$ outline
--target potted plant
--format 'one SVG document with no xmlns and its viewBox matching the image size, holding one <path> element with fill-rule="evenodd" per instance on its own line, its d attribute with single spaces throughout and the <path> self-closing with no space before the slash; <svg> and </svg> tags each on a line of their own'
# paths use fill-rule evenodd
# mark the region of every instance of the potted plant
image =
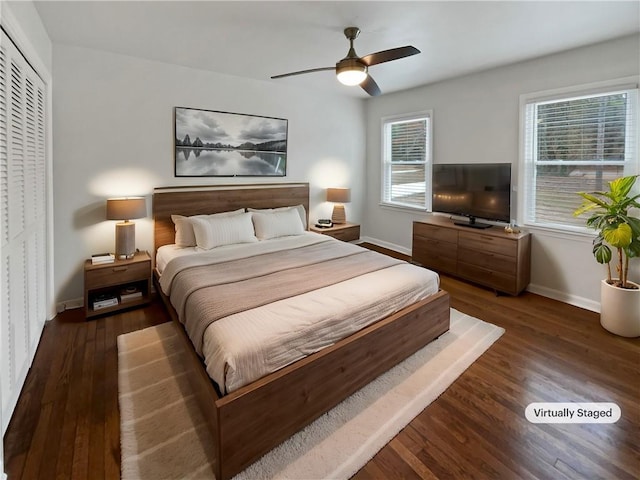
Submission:
<svg viewBox="0 0 640 480">
<path fill-rule="evenodd" d="M 587 226 L 596 230 L 598 234 L 593 243 L 593 253 L 597 263 L 606 264 L 607 278 L 601 282 L 601 323 L 604 328 L 613 333 L 627 337 L 640 337 L 640 285 L 628 279 L 630 261 L 640 257 L 640 219 L 628 211 L 634 208 L 640 208 L 640 194 L 634 195 L 632 191 L 639 174 L 619 178 L 609 182 L 609 192 L 578 192 L 583 199 L 583 204 L 573 214 L 577 216 L 590 211 L 591 215 L 586 222 Z M 611 263 L 614 258 L 612 248 L 615 252 L 617 278 L 612 277 Z"/>
</svg>

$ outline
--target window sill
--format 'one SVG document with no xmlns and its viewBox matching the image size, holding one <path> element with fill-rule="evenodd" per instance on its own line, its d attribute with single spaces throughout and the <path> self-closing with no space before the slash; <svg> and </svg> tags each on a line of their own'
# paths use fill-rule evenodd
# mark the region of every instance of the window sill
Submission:
<svg viewBox="0 0 640 480">
<path fill-rule="evenodd" d="M 521 224 L 521 227 L 532 233 L 537 233 L 545 236 L 558 238 L 566 240 L 577 241 L 587 243 L 592 243 L 596 235 L 595 231 L 591 232 L 590 231 L 570 230 L 558 228 L 543 226 L 532 224 Z"/>
<path fill-rule="evenodd" d="M 425 208 L 419 207 L 412 207 L 380 202 L 379 206 L 385 209 L 402 212 L 414 214 L 423 213 L 430 213 Z"/>
</svg>

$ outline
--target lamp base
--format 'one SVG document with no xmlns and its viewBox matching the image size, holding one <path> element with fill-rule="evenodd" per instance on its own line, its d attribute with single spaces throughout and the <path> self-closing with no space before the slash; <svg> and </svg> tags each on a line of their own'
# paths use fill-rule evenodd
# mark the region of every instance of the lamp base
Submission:
<svg viewBox="0 0 640 480">
<path fill-rule="evenodd" d="M 339 204 L 334 205 L 334 206 L 331 219 L 334 224 L 342 224 L 346 223 L 346 216 L 345 209 L 344 205 L 340 204 Z"/>
<path fill-rule="evenodd" d="M 120 260 L 133 258 L 135 254 L 135 223 L 128 221 L 126 222 L 116 223 L 116 240 L 115 257 Z"/>
</svg>

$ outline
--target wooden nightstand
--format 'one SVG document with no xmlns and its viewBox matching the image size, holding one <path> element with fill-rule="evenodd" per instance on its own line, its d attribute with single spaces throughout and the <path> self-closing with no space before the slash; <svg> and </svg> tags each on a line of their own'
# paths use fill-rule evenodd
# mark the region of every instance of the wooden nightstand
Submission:
<svg viewBox="0 0 640 480">
<path fill-rule="evenodd" d="M 311 231 L 331 236 L 342 241 L 350 241 L 359 240 L 360 236 L 360 225 L 346 222 L 345 224 L 334 224 L 334 226 L 327 228 L 320 228 L 313 225 L 309 227 Z"/>
<path fill-rule="evenodd" d="M 117 260 L 113 263 L 92 265 L 91 260 L 86 260 L 84 268 L 84 294 L 85 314 L 87 319 L 100 315 L 146 304 L 150 302 L 151 286 L 151 258 L 146 251 L 137 252 L 131 260 Z M 95 308 L 96 302 L 103 301 L 103 304 L 108 304 L 113 297 L 118 302 L 114 304 Z"/>
</svg>

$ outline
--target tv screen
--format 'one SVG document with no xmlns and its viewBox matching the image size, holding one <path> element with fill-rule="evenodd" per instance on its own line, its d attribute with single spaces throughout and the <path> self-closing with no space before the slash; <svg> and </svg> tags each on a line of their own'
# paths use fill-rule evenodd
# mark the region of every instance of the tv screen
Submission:
<svg viewBox="0 0 640 480">
<path fill-rule="evenodd" d="M 507 163 L 497 164 L 433 164 L 432 187 L 433 191 L 432 204 L 432 211 L 469 217 L 470 221 L 464 226 L 475 226 L 482 228 L 490 225 L 476 224 L 475 218 L 506 222 L 510 222 L 511 164 Z"/>
</svg>

